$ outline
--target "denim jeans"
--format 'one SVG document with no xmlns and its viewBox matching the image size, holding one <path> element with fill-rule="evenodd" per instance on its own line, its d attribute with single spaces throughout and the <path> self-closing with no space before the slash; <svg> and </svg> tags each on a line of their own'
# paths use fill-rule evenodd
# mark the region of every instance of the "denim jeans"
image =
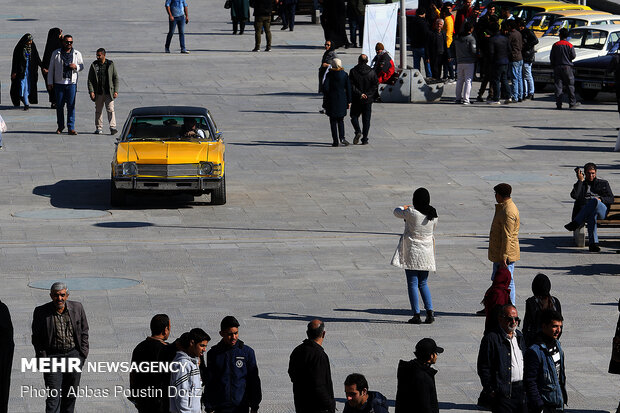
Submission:
<svg viewBox="0 0 620 413">
<path fill-rule="evenodd" d="M 350 39 L 351 43 L 357 44 L 361 47 L 363 43 L 364 20 L 364 16 L 353 16 L 349 17 Z M 359 37 L 359 42 L 356 41 Z"/>
<path fill-rule="evenodd" d="M 511 279 L 509 287 L 510 289 L 510 298 L 513 305 L 516 305 L 516 297 L 514 277 L 514 262 L 509 262 L 507 266 L 508 269 L 511 275 Z M 499 269 L 499 263 L 493 263 L 493 269 L 492 273 L 491 280 L 494 280 L 496 271 Z"/>
<path fill-rule="evenodd" d="M 586 223 L 588 231 L 588 236 L 589 242 L 597 243 L 599 242 L 597 232 L 597 219 L 604 219 L 607 212 L 607 206 L 594 197 L 593 199 L 588 200 L 584 206 L 575 217 L 574 221 L 580 224 Z"/>
<path fill-rule="evenodd" d="M 174 17 L 174 21 L 169 21 L 169 31 L 166 38 L 165 49 L 169 51 L 171 41 L 174 33 L 175 27 L 176 26 L 178 27 L 180 46 L 182 51 L 186 51 L 184 35 L 185 21 L 185 14 L 180 16 Z"/>
<path fill-rule="evenodd" d="M 472 83 L 472 79 L 474 74 L 474 63 L 459 63 L 457 66 L 457 72 L 456 95 L 456 99 L 465 102 L 469 103 Z"/>
<path fill-rule="evenodd" d="M 67 126 L 68 130 L 75 130 L 75 104 L 77 85 L 75 84 L 54 84 L 53 90 L 54 88 L 57 105 L 56 109 L 58 130 L 63 130 L 65 126 L 64 115 L 64 106 L 66 103 L 67 109 Z"/>
<path fill-rule="evenodd" d="M 523 96 L 533 95 L 535 93 L 535 89 L 534 82 L 532 74 L 532 63 L 525 63 L 524 61 L 523 68 Z"/>
<path fill-rule="evenodd" d="M 519 60 L 521 61 L 511 62 L 511 77 L 512 83 L 511 92 L 511 96 L 514 101 L 518 101 L 518 100 L 523 98 L 523 91 L 522 80 L 523 76 L 522 72 L 523 66 L 523 60 Z"/>
<path fill-rule="evenodd" d="M 426 62 L 425 49 L 423 48 L 412 48 L 413 56 L 413 64 L 414 68 L 421 71 L 420 60 L 421 58 L 424 65 L 426 77 L 432 77 L 431 69 L 430 68 L 430 64 Z"/>
<path fill-rule="evenodd" d="M 76 397 L 68 393 L 72 387 L 76 393 L 80 382 L 81 373 L 77 372 L 52 372 L 43 374 L 45 385 L 48 390 L 50 396 L 46 400 L 46 413 L 73 413 L 75 408 Z M 84 364 L 84 360 L 76 349 L 64 354 L 49 355 L 47 356 L 56 359 L 81 358 L 80 368 Z"/>
<path fill-rule="evenodd" d="M 429 286 L 428 288 L 427 281 L 429 271 L 422 271 L 405 269 L 408 287 L 408 294 L 410 302 L 414 315 L 420 313 L 418 294 L 418 290 L 419 290 L 426 310 L 431 310 L 433 309 L 431 296 Z"/>
<path fill-rule="evenodd" d="M 368 103 L 352 103 L 350 113 L 351 119 L 351 123 L 354 129 L 355 133 L 362 133 L 362 142 L 367 142 L 370 125 L 371 116 L 372 108 L 372 102 Z M 360 114 L 362 118 L 362 129 L 360 129 L 359 118 Z"/>
</svg>

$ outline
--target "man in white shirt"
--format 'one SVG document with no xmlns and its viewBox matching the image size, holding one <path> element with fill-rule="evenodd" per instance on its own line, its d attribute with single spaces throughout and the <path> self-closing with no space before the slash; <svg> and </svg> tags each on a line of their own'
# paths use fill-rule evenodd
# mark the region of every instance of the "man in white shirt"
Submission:
<svg viewBox="0 0 620 413">
<path fill-rule="evenodd" d="M 57 113 L 57 123 L 58 127 L 56 133 L 61 134 L 65 127 L 64 112 L 63 107 L 66 103 L 67 109 L 67 120 L 66 124 L 69 135 L 77 135 L 75 128 L 75 105 L 78 77 L 78 73 L 84 69 L 83 59 L 81 53 L 73 48 L 73 37 L 68 34 L 63 37 L 62 48 L 55 50 L 51 56 L 47 81 L 47 88 L 55 93 L 57 105 L 56 109 Z"/>
</svg>

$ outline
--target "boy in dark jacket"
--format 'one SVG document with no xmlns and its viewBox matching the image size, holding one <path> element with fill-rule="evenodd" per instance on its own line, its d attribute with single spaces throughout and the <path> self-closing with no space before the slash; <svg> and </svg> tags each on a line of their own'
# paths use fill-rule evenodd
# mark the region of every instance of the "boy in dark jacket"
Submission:
<svg viewBox="0 0 620 413">
<path fill-rule="evenodd" d="M 347 401 L 344 408 L 343 413 L 388 413 L 387 399 L 379 392 L 368 390 L 368 382 L 362 374 L 354 373 L 346 377 L 344 384 L 345 392 Z"/>
<path fill-rule="evenodd" d="M 226 316 L 221 322 L 220 334 L 223 339 L 208 351 L 207 359 L 205 391 L 202 398 L 207 412 L 224 413 L 245 413 L 249 410 L 253 413 L 257 413 L 262 397 L 261 384 L 257 367 L 254 350 L 238 339 L 238 330 L 239 324 L 234 316 Z"/>
<path fill-rule="evenodd" d="M 407 413 L 415 411 L 417 413 L 438 413 L 439 410 L 434 376 L 438 372 L 430 366 L 436 363 L 438 354 L 442 353 L 444 349 L 437 346 L 434 340 L 430 338 L 424 338 L 417 343 L 414 353 L 417 359 L 408 361 L 400 360 L 397 375 L 397 390 L 395 406 L 395 413 Z"/>
</svg>

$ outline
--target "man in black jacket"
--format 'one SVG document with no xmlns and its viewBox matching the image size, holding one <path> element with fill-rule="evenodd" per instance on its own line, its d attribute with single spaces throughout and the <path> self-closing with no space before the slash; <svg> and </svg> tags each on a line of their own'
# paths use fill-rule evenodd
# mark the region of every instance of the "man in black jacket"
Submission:
<svg viewBox="0 0 620 413">
<path fill-rule="evenodd" d="M 598 179 L 596 175 L 597 171 L 597 166 L 593 163 L 587 163 L 584 167 L 585 176 L 578 167 L 575 171 L 578 179 L 571 192 L 571 198 L 575 199 L 572 216 L 572 221 L 564 226 L 568 231 L 574 231 L 586 223 L 588 231 L 589 249 L 592 252 L 599 252 L 597 229 L 597 219 L 605 219 L 611 205 L 614 201 L 614 197 L 609 184 L 606 180 Z"/>
<path fill-rule="evenodd" d="M 524 368 L 523 355 L 525 347 L 522 333 L 517 328 L 520 321 L 518 317 L 517 310 L 512 304 L 504 306 L 498 318 L 499 328 L 490 331 L 482 338 L 478 356 L 477 369 L 483 388 L 483 392 L 492 399 L 492 412 L 497 413 L 523 413 L 526 406 L 523 379 Z"/>
<path fill-rule="evenodd" d="M 254 0 L 254 13 L 255 21 L 254 19 L 255 37 L 255 46 L 253 52 L 260 52 L 261 36 L 262 30 L 264 29 L 267 44 L 265 50 L 267 52 L 271 51 L 272 35 L 270 29 L 271 16 L 273 7 L 273 0 Z"/>
<path fill-rule="evenodd" d="M 564 28 L 559 31 L 560 40 L 553 45 L 550 54 L 550 62 L 554 72 L 554 80 L 556 103 L 556 108 L 562 110 L 563 89 L 565 85 L 568 89 L 569 101 L 569 108 L 573 109 L 580 104 L 576 101 L 574 84 L 573 61 L 577 55 L 572 44 L 567 41 L 568 35 L 568 30 Z"/>
<path fill-rule="evenodd" d="M 365 54 L 361 54 L 358 59 L 358 64 L 350 70 L 349 77 L 351 85 L 352 99 L 352 103 L 350 113 L 352 125 L 355 131 L 354 144 L 358 144 L 361 136 L 362 145 L 368 144 L 368 135 L 370 124 L 372 104 L 377 94 L 378 84 L 378 79 L 376 73 L 368 64 L 368 58 Z M 360 114 L 362 117 L 363 130 L 360 130 L 359 119 Z"/>
<path fill-rule="evenodd" d="M 408 361 L 400 360 L 397 373 L 397 391 L 395 405 L 395 413 L 407 413 L 411 412 L 422 413 L 438 413 L 439 410 L 434 376 L 438 372 L 430 366 L 436 363 L 438 354 L 442 353 L 444 349 L 437 346 L 434 340 L 430 338 L 424 338 L 416 344 L 414 353 L 417 359 Z"/>
<path fill-rule="evenodd" d="M 443 19 L 437 18 L 434 23 L 433 30 L 429 32 L 426 51 L 427 53 L 426 60 L 430 65 L 433 80 L 440 81 L 441 73 L 441 68 L 447 52 L 447 40 L 445 32 L 442 30 L 444 24 Z"/>
<path fill-rule="evenodd" d="M 500 97 L 505 96 L 508 103 L 510 100 L 510 88 L 507 77 L 510 51 L 508 38 L 505 36 L 506 28 L 503 24 L 501 32 L 498 23 L 492 23 L 491 28 L 493 35 L 489 40 L 489 56 L 491 64 L 493 68 L 493 94 L 494 100 L 489 102 L 492 104 L 500 104 Z"/>
<path fill-rule="evenodd" d="M 414 69 L 421 71 L 420 58 L 424 65 L 426 77 L 431 77 L 430 64 L 426 63 L 427 53 L 426 49 L 430 28 L 426 18 L 426 11 L 424 7 L 419 7 L 416 12 L 416 14 L 407 25 L 408 30 L 408 34 L 413 55 L 413 63 Z"/>
<path fill-rule="evenodd" d="M 315 319 L 310 322 L 307 327 L 307 339 L 295 348 L 290 356 L 288 373 L 293 385 L 293 393 L 296 413 L 335 413 L 335 403 L 329 359 L 322 346 L 325 335 L 324 324 L 321 320 Z"/>
</svg>

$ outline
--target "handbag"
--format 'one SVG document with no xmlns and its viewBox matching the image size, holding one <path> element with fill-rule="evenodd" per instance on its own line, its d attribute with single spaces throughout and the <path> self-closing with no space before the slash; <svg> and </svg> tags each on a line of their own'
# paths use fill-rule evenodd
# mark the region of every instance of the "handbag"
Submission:
<svg viewBox="0 0 620 413">
<path fill-rule="evenodd" d="M 224 6 L 225 9 L 230 9 L 232 5 L 232 0 L 226 0 Z"/>
</svg>

